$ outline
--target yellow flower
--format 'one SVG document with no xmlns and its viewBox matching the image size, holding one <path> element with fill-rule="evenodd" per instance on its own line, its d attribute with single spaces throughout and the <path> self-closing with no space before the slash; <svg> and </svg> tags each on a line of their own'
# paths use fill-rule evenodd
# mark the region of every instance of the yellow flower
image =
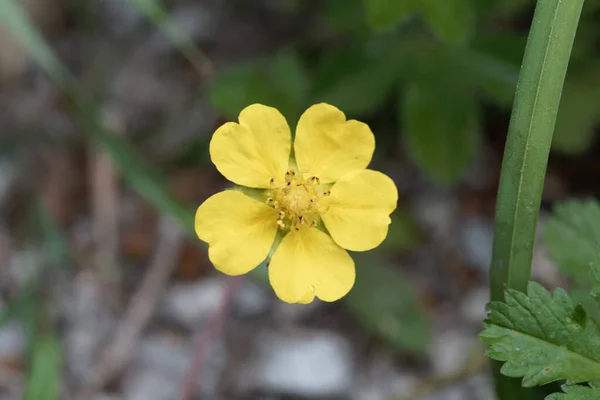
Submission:
<svg viewBox="0 0 600 400">
<path fill-rule="evenodd" d="M 376 247 L 386 238 L 391 212 L 396 208 L 398 196 L 396 187 L 392 180 L 382 173 L 367 168 L 375 148 L 374 136 L 367 124 L 354 120 L 347 120 L 344 114 L 333 106 L 324 103 L 311 106 L 299 119 L 292 151 L 291 132 L 286 120 L 277 109 L 258 104 L 248 106 L 239 114 L 239 123 L 229 122 L 216 129 L 210 144 L 211 159 L 223 176 L 235 184 L 261 190 L 259 198 L 249 196 L 238 190 L 226 190 L 210 197 L 198 208 L 195 219 L 195 229 L 199 238 L 209 244 L 208 256 L 217 270 L 229 275 L 239 275 L 249 272 L 267 258 L 278 234 L 284 235 L 272 256 L 269 266 L 269 280 L 279 298 L 288 303 L 310 303 L 316 296 L 324 301 L 337 301 L 351 290 L 355 279 L 354 262 L 345 249 L 353 251 L 366 251 Z"/>
</svg>

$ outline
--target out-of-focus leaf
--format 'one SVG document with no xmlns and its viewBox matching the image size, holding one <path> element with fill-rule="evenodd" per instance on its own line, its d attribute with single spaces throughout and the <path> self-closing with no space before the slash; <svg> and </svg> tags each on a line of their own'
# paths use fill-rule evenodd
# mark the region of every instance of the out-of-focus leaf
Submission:
<svg viewBox="0 0 600 400">
<path fill-rule="evenodd" d="M 331 26 L 341 32 L 352 32 L 356 33 L 365 32 L 369 33 L 368 30 L 365 19 L 365 13 L 363 4 L 363 0 L 327 0 L 329 1 L 323 2 L 324 14 Z"/>
<path fill-rule="evenodd" d="M 600 239 L 600 205 L 595 201 L 570 201 L 556 207 L 551 218 L 546 223 L 543 228 L 543 236 L 550 257 L 557 265 L 560 271 L 570 276 L 582 284 L 587 285 L 591 282 L 590 264 L 596 260 L 596 246 Z"/>
<path fill-rule="evenodd" d="M 389 227 L 388 233 L 385 239 L 379 247 L 381 249 L 396 253 L 397 254 L 409 251 L 419 244 L 423 238 L 423 233 L 410 213 L 403 208 L 398 208 L 391 216 L 392 222 Z"/>
<path fill-rule="evenodd" d="M 474 30 L 476 17 L 474 6 L 471 0 L 420 0 L 420 6 L 423 16 L 431 28 L 439 37 L 448 42 L 453 43 L 463 43 L 470 37 Z"/>
<path fill-rule="evenodd" d="M 53 335 L 48 334 L 39 336 L 33 347 L 30 371 L 28 375 L 25 400 L 56 400 L 60 399 L 60 390 L 62 378 L 62 354 L 60 341 Z"/>
<path fill-rule="evenodd" d="M 400 115 L 403 122 L 403 139 L 409 153 L 418 165 L 437 181 L 446 184 L 451 184 L 458 181 L 472 161 L 480 143 L 478 111 L 476 106 L 473 87 L 469 76 L 464 74 L 464 70 L 459 68 L 445 57 L 432 54 L 423 59 L 421 74 L 403 90 L 403 99 L 400 110 Z"/>
<path fill-rule="evenodd" d="M 427 316 L 419 303 L 411 286 L 400 274 L 387 268 L 361 261 L 356 264 L 356 283 L 345 299 L 346 304 L 349 310 L 362 325 L 366 331 L 379 337 L 402 351 L 421 355 L 427 352 L 429 341 L 430 325 Z"/>
<path fill-rule="evenodd" d="M 382 46 L 372 46 L 368 48 L 356 47 L 325 56 L 318 68 L 315 78 L 315 91 L 311 103 L 325 102 L 335 105 L 346 113 L 362 115 L 372 112 L 385 101 L 393 90 L 396 82 L 401 73 L 402 57 L 402 49 L 398 48 L 395 53 L 388 51 L 387 43 L 378 43 Z"/>
<path fill-rule="evenodd" d="M 519 72 L 519 67 L 525 47 L 526 41 L 524 36 L 506 35 L 483 35 L 473 39 L 469 51 L 457 53 L 462 59 L 465 68 L 472 72 L 477 85 L 490 100 L 505 107 L 510 107 L 513 101 Z"/>
<path fill-rule="evenodd" d="M 309 85 L 309 81 L 304 69 L 295 53 L 286 51 L 276 54 L 273 58 L 258 60 L 242 65 L 236 66 L 223 70 L 216 78 L 210 88 L 210 97 L 212 104 L 229 118 L 237 118 L 241 110 L 252 103 L 260 103 L 278 108 L 288 120 L 291 126 L 295 124 L 305 104 Z"/>
<path fill-rule="evenodd" d="M 408 18 L 419 9 L 419 0 L 364 0 L 366 9 L 367 17 L 370 26 L 376 29 L 384 30 L 394 27 Z"/>
<path fill-rule="evenodd" d="M 477 0 L 478 8 L 491 18 L 504 18 L 513 16 L 515 17 L 528 10 L 529 8 L 532 12 L 535 5 L 535 0 Z"/>
<path fill-rule="evenodd" d="M 600 82 L 598 79 L 598 69 L 595 70 L 596 76 L 589 76 L 583 75 L 567 82 L 562 96 L 556 123 L 552 146 L 553 150 L 557 150 L 565 153 L 574 154 L 579 154 L 585 152 L 591 146 L 596 133 L 595 129 L 598 125 L 600 121 L 600 114 L 598 104 L 600 104 Z"/>
</svg>

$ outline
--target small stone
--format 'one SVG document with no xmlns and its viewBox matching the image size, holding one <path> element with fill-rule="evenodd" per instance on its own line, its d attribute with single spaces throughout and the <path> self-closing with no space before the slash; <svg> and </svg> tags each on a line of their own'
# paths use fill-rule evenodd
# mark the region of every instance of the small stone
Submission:
<svg viewBox="0 0 600 400">
<path fill-rule="evenodd" d="M 207 318 L 217 311 L 221 302 L 225 292 L 225 288 L 222 281 L 216 278 L 209 278 L 198 282 L 188 283 L 178 283 L 171 286 L 164 295 L 160 309 L 160 313 L 167 318 L 175 321 L 191 330 L 196 331 Z"/>
<path fill-rule="evenodd" d="M 470 332 L 444 329 L 443 331 L 437 333 L 434 337 L 431 353 L 432 360 L 431 360 L 434 373 L 440 375 L 445 375 L 450 374 L 465 367 L 467 361 L 474 351 L 481 351 L 482 347 L 474 336 Z"/>
<path fill-rule="evenodd" d="M 235 310 L 242 316 L 249 317 L 261 315 L 265 313 L 271 304 L 271 300 L 272 298 L 264 287 L 249 279 L 246 279 L 242 285 L 239 292 L 235 298 L 234 303 Z"/>
<path fill-rule="evenodd" d="M 473 217 L 467 219 L 462 225 L 460 229 L 460 244 L 465 258 L 470 264 L 483 272 L 487 273 L 491 264 L 493 241 L 493 225 L 491 221 L 481 218 Z"/>
<path fill-rule="evenodd" d="M 342 395 L 347 395 L 353 382 L 354 361 L 350 353 L 350 344 L 342 337 L 333 333 L 322 331 L 314 331 L 291 335 L 284 335 L 273 332 L 266 334 L 259 338 L 258 356 L 251 368 L 255 375 L 254 383 L 258 389 L 265 391 L 298 396 L 315 397 Z"/>
<path fill-rule="evenodd" d="M 179 382 L 173 380 L 157 371 L 146 369 L 140 369 L 132 374 L 125 382 L 123 391 L 125 400 L 171 400 L 176 398 Z"/>
<path fill-rule="evenodd" d="M 201 326 L 213 313 L 217 312 L 225 295 L 226 283 L 223 277 L 214 277 L 191 283 L 180 283 L 172 285 L 165 294 L 160 309 L 161 314 L 166 318 L 171 319 L 191 330 L 197 331 Z M 270 305 L 271 299 L 266 290 L 247 278 L 234 296 L 233 305 L 234 310 L 243 316 L 254 316 L 264 314 Z"/>
<path fill-rule="evenodd" d="M 416 219 L 423 229 L 431 233 L 437 238 L 444 237 L 450 233 L 455 224 L 454 222 L 457 216 L 458 208 L 458 203 L 455 196 L 451 193 L 446 191 L 430 189 L 423 192 L 416 196 L 412 201 L 412 208 Z"/>
<path fill-rule="evenodd" d="M 361 362 L 360 375 L 355 381 L 354 385 L 351 392 L 351 400 L 387 400 L 392 398 L 401 397 L 414 391 L 419 381 L 418 377 L 412 373 L 398 369 L 395 362 L 395 356 L 390 350 L 383 353 L 376 354 L 365 362 Z"/>
<path fill-rule="evenodd" d="M 24 339 L 25 337 L 21 325 L 17 321 L 0 327 L 0 361 L 3 359 L 9 359 L 21 356 L 25 346 Z"/>
<path fill-rule="evenodd" d="M 316 298 L 309 304 L 292 304 L 277 300 L 274 305 L 273 313 L 275 320 L 283 324 L 293 324 L 305 320 L 311 316 L 322 306 L 322 302 Z"/>
<path fill-rule="evenodd" d="M 193 354 L 192 344 L 171 335 L 161 334 L 154 334 L 145 338 L 139 343 L 135 356 L 135 364 L 140 366 L 143 371 L 138 373 L 141 377 L 136 378 L 143 381 L 154 374 L 161 376 L 163 380 L 167 380 L 178 387 L 188 372 Z M 212 396 L 215 392 L 226 363 L 226 356 L 224 344 L 220 341 L 210 343 L 206 351 L 202 377 L 198 384 L 204 396 Z M 175 398 L 171 395 L 170 399 Z"/>
<path fill-rule="evenodd" d="M 486 305 L 490 299 L 490 293 L 488 287 L 478 287 L 469 291 L 463 299 L 460 308 L 461 313 L 468 322 L 481 326 L 482 321 L 486 318 Z"/>
</svg>

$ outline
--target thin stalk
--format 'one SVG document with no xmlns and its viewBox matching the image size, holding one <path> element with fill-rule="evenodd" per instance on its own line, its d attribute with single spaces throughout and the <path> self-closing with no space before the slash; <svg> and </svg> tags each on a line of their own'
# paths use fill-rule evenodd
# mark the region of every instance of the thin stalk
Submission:
<svg viewBox="0 0 600 400">
<path fill-rule="evenodd" d="M 530 279 L 534 240 L 549 152 L 562 90 L 572 47 L 584 0 L 538 0 L 524 56 L 516 92 L 502 166 L 497 202 L 491 272 L 491 300 L 504 301 L 504 292 L 508 287 L 525 292 Z M 515 400 L 533 397 L 515 385 L 515 381 L 500 375 L 496 365 L 495 376 L 497 390 L 501 400 Z"/>
</svg>

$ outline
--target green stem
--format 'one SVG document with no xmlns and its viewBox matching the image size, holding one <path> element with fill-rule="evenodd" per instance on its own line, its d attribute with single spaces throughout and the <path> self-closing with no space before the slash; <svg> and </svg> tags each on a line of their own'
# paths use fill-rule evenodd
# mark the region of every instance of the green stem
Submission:
<svg viewBox="0 0 600 400">
<path fill-rule="evenodd" d="M 518 82 L 504 155 L 497 201 L 493 252 L 491 268 L 491 300 L 504 301 L 504 290 L 511 288 L 525 292 L 530 277 L 534 240 L 549 152 L 561 94 L 574 38 L 584 0 L 538 0 Z M 530 398 L 507 378 L 495 373 L 499 398 L 515 400 Z"/>
</svg>

